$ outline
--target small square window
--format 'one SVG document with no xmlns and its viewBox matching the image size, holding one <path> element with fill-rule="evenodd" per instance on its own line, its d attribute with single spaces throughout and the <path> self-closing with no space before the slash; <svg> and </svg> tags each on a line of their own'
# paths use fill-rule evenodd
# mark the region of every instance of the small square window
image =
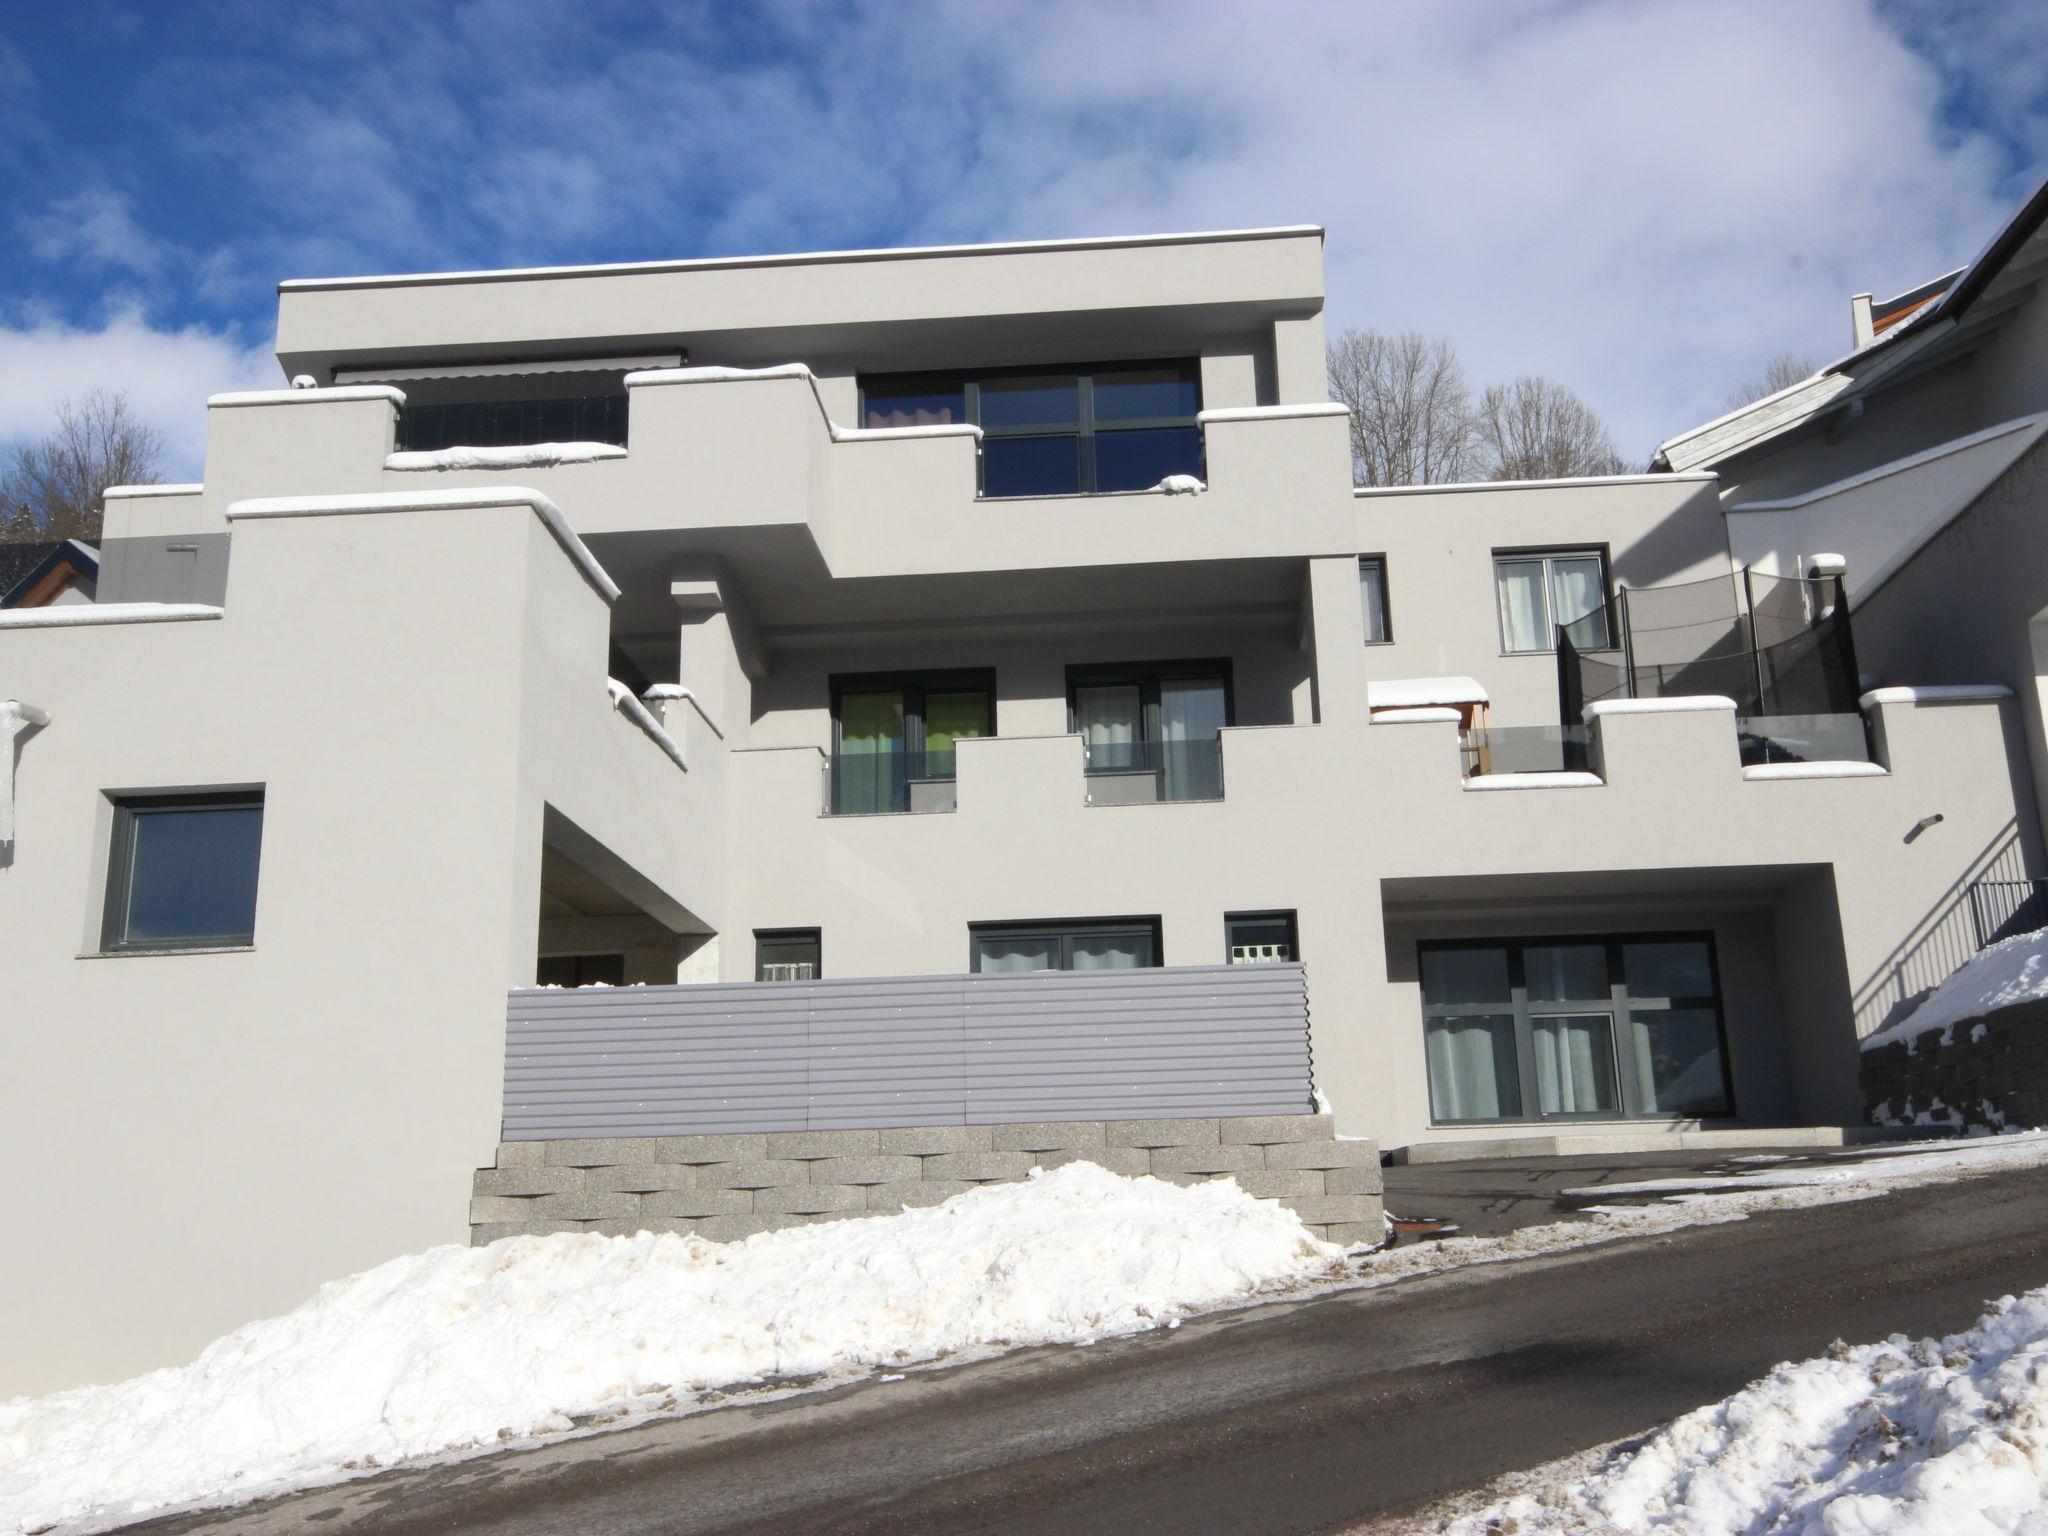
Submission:
<svg viewBox="0 0 2048 1536">
<path fill-rule="evenodd" d="M 120 798 L 115 801 L 102 947 L 107 952 L 247 946 L 252 943 L 263 818 L 263 793 L 256 791 Z"/>
<path fill-rule="evenodd" d="M 817 929 L 756 931 L 756 980 L 767 982 L 806 982 L 819 979 L 821 972 L 821 932 Z"/>
<path fill-rule="evenodd" d="M 1226 916 L 1227 960 L 1231 965 L 1292 963 L 1300 959 L 1297 935 L 1296 914 L 1292 911 L 1230 914 Z"/>
<path fill-rule="evenodd" d="M 1366 644 L 1384 644 L 1391 640 L 1385 560 L 1380 557 L 1362 557 L 1359 562 L 1361 598 L 1364 618 L 1364 638 Z"/>
</svg>

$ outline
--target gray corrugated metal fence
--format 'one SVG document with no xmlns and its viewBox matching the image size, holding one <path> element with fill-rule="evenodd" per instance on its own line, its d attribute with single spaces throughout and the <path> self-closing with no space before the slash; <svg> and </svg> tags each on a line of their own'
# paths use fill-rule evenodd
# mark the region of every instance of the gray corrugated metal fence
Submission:
<svg viewBox="0 0 2048 1536">
<path fill-rule="evenodd" d="M 503 1137 L 512 1140 L 852 1128 L 908 1125 L 1309 1113 L 1312 1091 L 1305 978 L 1300 964 L 1076 972 L 857 978 L 804 982 L 517 990 L 509 995 Z"/>
</svg>

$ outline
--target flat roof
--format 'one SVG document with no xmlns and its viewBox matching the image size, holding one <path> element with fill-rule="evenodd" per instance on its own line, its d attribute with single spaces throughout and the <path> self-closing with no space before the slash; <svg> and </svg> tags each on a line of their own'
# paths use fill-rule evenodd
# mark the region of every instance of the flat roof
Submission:
<svg viewBox="0 0 2048 1536">
<path fill-rule="evenodd" d="M 528 280 L 546 278 L 640 274 L 970 256 L 1182 245 L 1310 236 L 1324 239 L 1325 231 L 1321 225 L 1304 224 L 1234 230 L 875 249 L 427 273 L 283 280 L 278 285 L 279 292 Z"/>
</svg>

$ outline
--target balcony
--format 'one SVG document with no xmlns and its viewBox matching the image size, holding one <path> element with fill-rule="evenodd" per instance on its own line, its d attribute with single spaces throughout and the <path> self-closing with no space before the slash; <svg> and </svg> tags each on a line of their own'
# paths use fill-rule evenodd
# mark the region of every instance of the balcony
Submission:
<svg viewBox="0 0 2048 1536">
<path fill-rule="evenodd" d="M 1224 796 L 1221 739 L 1212 736 L 1206 740 L 1170 742 L 1084 743 L 1085 800 L 1090 806 L 1114 806 L 1221 800 Z"/>
<path fill-rule="evenodd" d="M 912 814 L 949 813 L 957 809 L 957 750 L 910 751 L 898 748 L 884 751 L 827 753 L 823 762 L 823 815 L 840 817 Z"/>
</svg>

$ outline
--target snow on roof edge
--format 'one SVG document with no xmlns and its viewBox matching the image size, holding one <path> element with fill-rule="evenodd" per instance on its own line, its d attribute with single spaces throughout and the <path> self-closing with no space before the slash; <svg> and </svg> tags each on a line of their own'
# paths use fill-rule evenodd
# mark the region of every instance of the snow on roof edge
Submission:
<svg viewBox="0 0 2048 1536">
<path fill-rule="evenodd" d="M 208 396 L 208 408 L 230 408 L 278 404 L 325 403 L 376 400 L 385 400 L 395 406 L 404 406 L 407 397 L 401 390 L 385 385 L 354 385 L 348 386 L 229 392 Z"/>
<path fill-rule="evenodd" d="M 1759 501 L 1731 503 L 1724 507 L 1725 512 L 1765 512 L 1796 509 L 1924 465 L 2011 434 L 2034 428 L 2048 427 L 2048 411 L 2017 418 L 1947 441 L 1801 493 L 1796 496 Z"/>
<path fill-rule="evenodd" d="M 1585 488 L 1604 485 L 1698 483 L 1719 481 L 1718 471 L 1692 470 L 1680 472 L 1636 473 L 1605 476 L 1564 477 L 1543 479 L 1432 483 L 1396 486 L 1354 486 L 1351 491 L 1355 498 L 1542 488 Z"/>
<path fill-rule="evenodd" d="M 0 629 L 21 629 L 220 619 L 225 610 L 214 605 L 136 602 L 132 603 L 87 603 L 0 611 Z"/>
<path fill-rule="evenodd" d="M 103 493 L 103 497 L 119 496 L 128 498 L 198 494 L 204 491 L 204 483 L 148 483 L 144 484 L 108 486 Z"/>
<path fill-rule="evenodd" d="M 292 279 L 279 281 L 278 292 L 315 291 L 370 287 L 527 280 L 538 278 L 652 274 L 670 272 L 896 260 L 952 256 L 969 256 L 1214 243 L 1235 240 L 1261 240 L 1311 235 L 1325 239 L 1326 231 L 1321 225 L 1301 224 L 1225 230 L 908 247 L 894 247 L 540 267 Z"/>
<path fill-rule="evenodd" d="M 229 503 L 224 515 L 229 520 L 372 514 L 441 510 L 479 510 L 516 505 L 527 506 L 537 515 L 582 574 L 608 603 L 616 603 L 622 591 L 571 527 L 553 500 L 536 489 L 512 484 L 436 491 L 413 491 L 246 499 Z"/>
</svg>

